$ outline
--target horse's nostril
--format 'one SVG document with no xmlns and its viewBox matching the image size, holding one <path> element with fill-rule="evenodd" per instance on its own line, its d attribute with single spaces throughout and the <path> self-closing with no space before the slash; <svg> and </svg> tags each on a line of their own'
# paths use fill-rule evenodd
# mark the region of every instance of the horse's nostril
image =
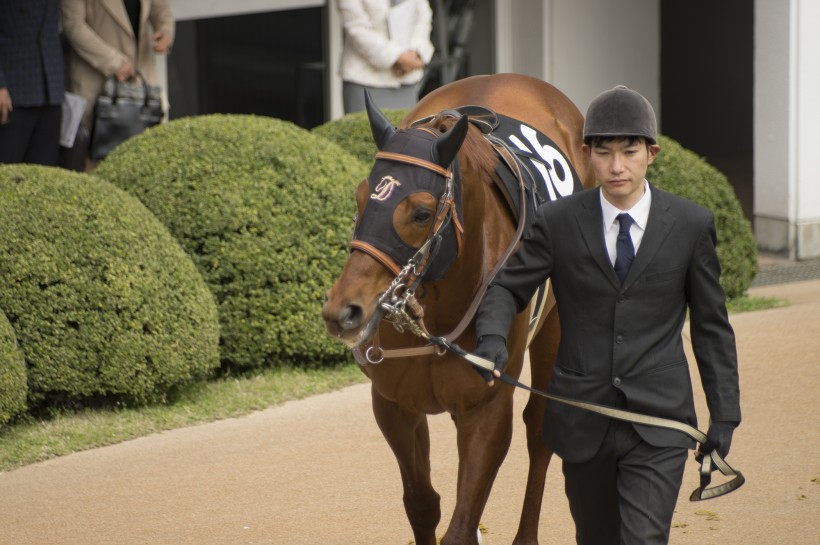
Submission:
<svg viewBox="0 0 820 545">
<path fill-rule="evenodd" d="M 340 314 L 339 319 L 340 324 L 344 330 L 349 330 L 357 328 L 361 323 L 363 316 L 363 310 L 361 306 L 357 305 L 347 305 Z"/>
</svg>

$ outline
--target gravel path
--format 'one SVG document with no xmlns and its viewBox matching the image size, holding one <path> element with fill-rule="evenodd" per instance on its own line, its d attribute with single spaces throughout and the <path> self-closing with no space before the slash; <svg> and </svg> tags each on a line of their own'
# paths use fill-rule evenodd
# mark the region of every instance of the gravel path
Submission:
<svg viewBox="0 0 820 545">
<path fill-rule="evenodd" d="M 0 545 L 118 545 L 123 544 L 214 545 L 255 544 L 292 545 L 409 544 L 413 538 L 403 512 L 397 467 L 374 422 L 369 404 L 369 385 L 363 384 L 230 420 L 181 429 L 47 461 L 0 474 Z M 790 307 L 731 316 L 739 342 L 744 423 L 737 431 L 729 462 L 747 476 L 747 485 L 726 497 L 701 503 L 689 503 L 687 497 L 698 481 L 696 463 L 689 464 L 673 526 L 672 545 L 817 545 L 820 541 L 820 444 L 817 392 L 820 381 L 820 334 L 820 280 L 754 287 L 752 294 L 791 299 Z M 522 499 L 526 466 L 523 424 L 518 419 L 510 452 L 502 467 L 482 521 L 487 545 L 508 544 L 514 535 Z M 433 470 L 444 514 L 439 533 L 443 532 L 453 507 L 457 459 L 454 454 L 454 429 L 448 417 L 431 417 Z M 574 543 L 574 530 L 564 495 L 559 460 L 549 470 L 542 520 L 541 545 Z M 519 410 L 524 405 L 525 394 L 515 394 Z M 705 421 L 704 403 L 698 398 L 698 412 Z"/>
</svg>

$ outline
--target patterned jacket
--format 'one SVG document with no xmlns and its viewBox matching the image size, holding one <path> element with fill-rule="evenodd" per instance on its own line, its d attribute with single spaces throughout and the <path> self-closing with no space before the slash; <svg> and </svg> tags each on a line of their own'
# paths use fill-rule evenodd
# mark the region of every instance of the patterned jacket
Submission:
<svg viewBox="0 0 820 545">
<path fill-rule="evenodd" d="M 64 60 L 59 31 L 60 9 L 58 0 L 1 0 L 0 5 L 0 88 L 6 87 L 10 93 L 14 107 L 32 107 L 61 104 L 64 96 Z"/>
</svg>

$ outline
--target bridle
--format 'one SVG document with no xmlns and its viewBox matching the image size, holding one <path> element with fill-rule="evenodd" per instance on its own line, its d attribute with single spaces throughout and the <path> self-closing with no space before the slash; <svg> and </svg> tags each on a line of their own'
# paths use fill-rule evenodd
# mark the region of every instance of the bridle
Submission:
<svg viewBox="0 0 820 545">
<path fill-rule="evenodd" d="M 370 244 L 357 239 L 351 240 L 350 249 L 364 252 L 371 256 L 395 276 L 388 288 L 377 298 L 376 310 L 354 345 L 353 354 L 360 365 L 381 363 L 384 359 L 428 355 L 442 355 L 447 352 L 441 345 L 432 341 L 435 337 L 428 331 L 423 321 L 424 311 L 416 296 L 416 292 L 430 266 L 440 250 L 445 228 L 452 222 L 455 226 L 458 254 L 462 248 L 463 227 L 455 206 L 454 195 L 455 184 L 460 182 L 457 157 L 448 168 L 418 158 L 393 152 L 379 152 L 375 158 L 399 162 L 427 169 L 445 178 L 445 189 L 439 201 L 436 216 L 427 239 L 403 266 L 397 265 L 394 260 Z M 527 214 L 522 210 L 520 214 L 516 232 L 502 257 L 488 276 L 485 265 L 482 280 L 466 312 L 454 330 L 439 338 L 454 341 L 464 332 L 474 316 L 489 284 L 513 252 L 523 234 Z M 429 342 L 424 346 L 394 349 L 383 349 L 378 344 L 378 326 L 382 319 L 388 322 L 400 333 L 409 332 Z M 507 165 L 516 175 L 519 184 L 520 202 L 524 202 L 526 192 L 522 173 L 513 153 L 504 142 L 490 135 L 484 135 Z M 361 345 L 368 339 L 372 339 L 371 344 L 362 355 Z M 445 111 L 440 114 L 455 117 L 462 115 L 454 111 Z M 487 252 L 485 247 L 484 255 L 486 260 Z"/>
<path fill-rule="evenodd" d="M 377 330 L 378 324 L 382 319 L 392 324 L 399 333 L 407 330 L 423 338 L 426 334 L 426 328 L 423 323 L 423 310 L 415 295 L 417 290 L 440 250 L 446 228 L 453 224 L 457 243 L 457 254 L 461 254 L 463 234 L 463 227 L 459 218 L 454 195 L 454 186 L 458 181 L 453 173 L 458 171 L 456 158 L 447 169 L 429 161 L 400 153 L 379 151 L 375 158 L 407 164 L 426 169 L 444 178 L 444 190 L 439 200 L 435 217 L 426 240 L 416 251 L 403 266 L 399 266 L 393 258 L 381 251 L 372 244 L 355 238 L 350 242 L 350 249 L 362 251 L 372 257 L 395 276 L 388 288 L 377 300 L 376 311 L 361 334 L 359 339 L 366 339 Z M 384 358 L 384 353 L 375 343 L 366 350 L 366 363 L 380 363 Z"/>
</svg>

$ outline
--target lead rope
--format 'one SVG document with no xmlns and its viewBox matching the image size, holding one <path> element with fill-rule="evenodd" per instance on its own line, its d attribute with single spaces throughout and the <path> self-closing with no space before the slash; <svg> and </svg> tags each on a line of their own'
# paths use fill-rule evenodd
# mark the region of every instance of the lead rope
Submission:
<svg viewBox="0 0 820 545">
<path fill-rule="evenodd" d="M 646 415 L 593 403 L 579 401 L 547 393 L 522 383 L 505 373 L 501 373 L 500 380 L 512 386 L 520 388 L 545 398 L 622 421 L 678 431 L 697 441 L 701 445 L 707 440 L 707 436 L 701 431 L 687 424 L 674 420 Z M 741 472 L 732 468 L 717 451 L 713 451 L 703 455 L 700 471 L 700 486 L 691 493 L 689 501 L 699 501 L 719 497 L 735 490 L 744 484 L 745 479 Z M 429 341 L 445 348 L 463 358 L 478 368 L 493 372 L 494 362 L 467 352 L 459 346 L 441 337 L 428 337 Z M 730 481 L 708 488 L 711 481 L 712 464 Z"/>
</svg>

